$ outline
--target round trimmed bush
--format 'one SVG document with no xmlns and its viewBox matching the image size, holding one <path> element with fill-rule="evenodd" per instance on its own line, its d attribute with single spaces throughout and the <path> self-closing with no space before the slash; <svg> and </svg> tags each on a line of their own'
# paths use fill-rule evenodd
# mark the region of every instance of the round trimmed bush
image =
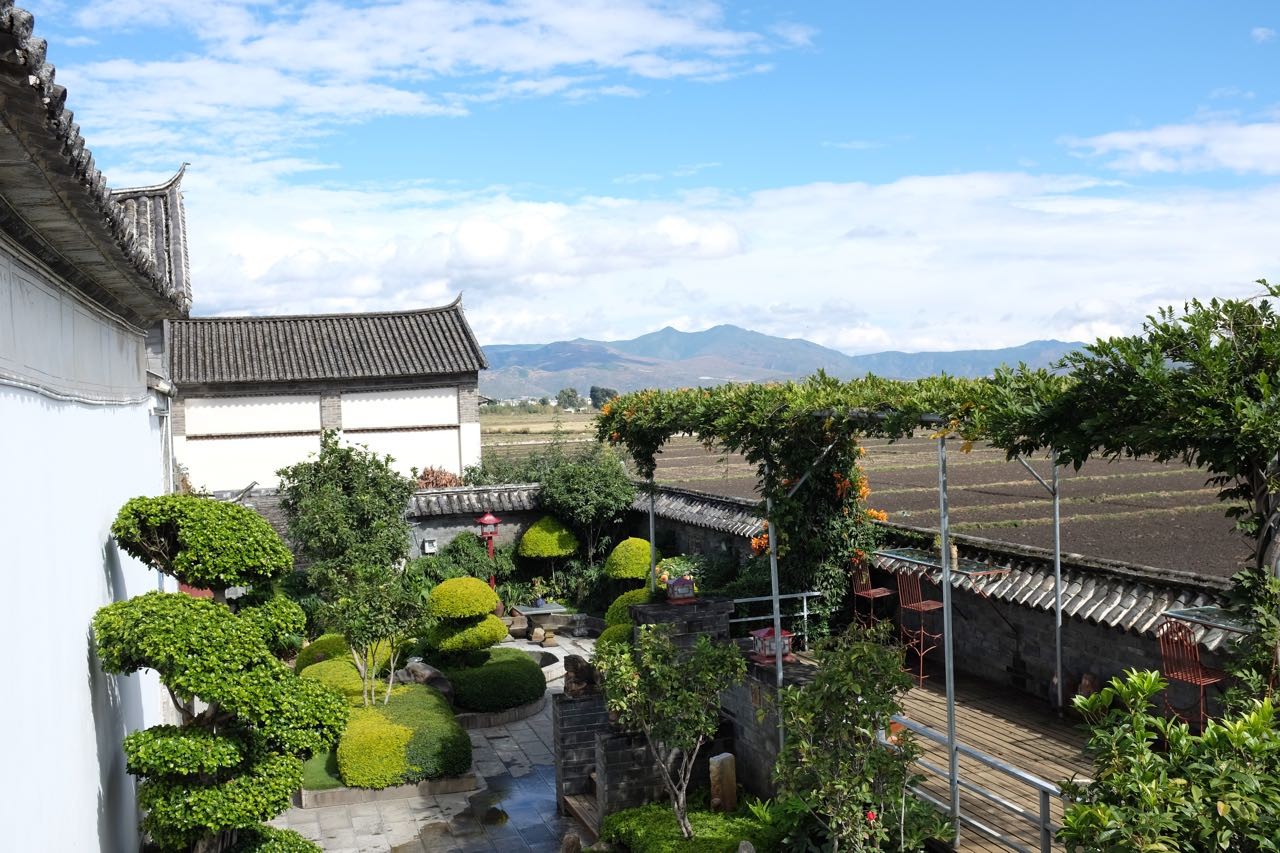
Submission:
<svg viewBox="0 0 1280 853">
<path fill-rule="evenodd" d="M 363 702 L 363 681 L 354 663 L 348 658 L 336 658 L 318 662 L 307 667 L 301 676 L 316 681 L 339 692 L 349 700 Z"/>
<path fill-rule="evenodd" d="M 308 667 L 322 661 L 348 657 L 350 650 L 344 635 L 331 633 L 322 635 L 304 647 L 298 654 L 295 661 L 295 671 L 300 673 Z"/>
<path fill-rule="evenodd" d="M 635 537 L 631 537 L 624 540 L 616 546 L 605 562 L 604 568 L 606 575 L 614 579 L 633 580 L 646 580 L 649 576 L 651 549 L 649 541 Z"/>
<path fill-rule="evenodd" d="M 542 669 L 532 657 L 519 649 L 504 648 L 489 650 L 487 660 L 478 666 L 448 668 L 443 669 L 454 689 L 454 700 L 457 706 L 470 711 L 491 712 L 506 710 L 530 703 L 542 696 L 546 689 L 546 680 Z"/>
<path fill-rule="evenodd" d="M 629 622 L 624 624 L 615 624 L 608 627 L 600 634 L 596 641 L 596 648 L 609 644 L 632 645 L 633 639 L 633 627 Z"/>
<path fill-rule="evenodd" d="M 437 619 L 458 619 L 481 616 L 492 613 L 499 603 L 498 597 L 485 581 L 469 577 L 460 577 L 441 582 L 431 590 L 427 607 L 427 614 Z"/>
<path fill-rule="evenodd" d="M 409 769 L 406 750 L 413 736 L 412 728 L 391 721 L 376 708 L 361 708 L 352 711 L 346 729 L 339 742 L 337 750 L 337 762 L 342 780 L 348 787 L 384 788 L 403 782 Z"/>
<path fill-rule="evenodd" d="M 229 849 L 228 853 L 322 853 L 322 848 L 291 830 L 279 829 L 265 825 L 238 830 L 235 846 Z"/>
<path fill-rule="evenodd" d="M 389 701 L 378 709 L 387 719 L 411 729 L 413 734 L 406 747 L 407 768 L 405 781 L 411 783 L 428 779 L 461 774 L 470 769 L 472 761 L 472 743 L 468 734 L 457 721 L 449 701 L 437 689 L 423 685 L 409 685 L 394 690 Z"/>
<path fill-rule="evenodd" d="M 490 613 L 470 620 L 448 620 L 437 623 L 428 630 L 425 643 L 431 648 L 443 653 L 453 653 L 473 651 L 487 648 L 502 641 L 508 634 L 508 628 L 499 618 Z"/>
<path fill-rule="evenodd" d="M 629 607 L 634 604 L 644 604 L 650 602 L 650 591 L 646 588 L 642 588 L 628 591 L 618 596 L 609 606 L 605 615 L 605 625 L 609 627 L 632 624 L 629 611 Z"/>
<path fill-rule="evenodd" d="M 568 557 L 575 553 L 579 547 L 578 539 L 567 526 L 553 516 L 547 515 L 538 520 L 525 531 L 520 540 L 517 551 L 521 557 L 542 559 Z"/>
</svg>

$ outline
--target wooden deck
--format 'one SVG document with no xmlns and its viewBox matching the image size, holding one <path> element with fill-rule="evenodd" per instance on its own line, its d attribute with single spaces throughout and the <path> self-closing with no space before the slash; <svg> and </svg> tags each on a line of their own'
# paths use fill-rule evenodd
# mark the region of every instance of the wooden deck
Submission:
<svg viewBox="0 0 1280 853">
<path fill-rule="evenodd" d="M 1093 768 L 1083 749 L 1086 736 L 1073 719 L 1060 720 L 1048 705 L 1020 695 L 1012 689 L 974 680 L 958 679 L 956 686 L 956 719 L 957 741 L 1051 783 L 1090 776 Z M 959 778 L 981 786 L 1035 814 L 1039 813 L 1039 794 L 1035 789 L 972 758 L 961 755 Z M 1038 828 L 975 794 L 961 791 L 961 812 L 1015 838 L 1028 849 L 1040 850 L 1040 838 Z M 924 688 L 912 688 L 903 705 L 909 719 L 946 734 L 945 692 L 940 678 L 928 680 Z M 958 849 L 966 851 L 998 851 L 1011 849 L 985 838 L 973 829 L 963 828 Z M 944 746 L 917 736 L 929 762 L 946 769 L 948 755 Z M 925 789 L 944 802 L 948 799 L 947 785 L 939 777 L 928 774 Z M 1050 810 L 1056 823 L 1062 820 L 1062 801 L 1053 797 Z"/>
</svg>

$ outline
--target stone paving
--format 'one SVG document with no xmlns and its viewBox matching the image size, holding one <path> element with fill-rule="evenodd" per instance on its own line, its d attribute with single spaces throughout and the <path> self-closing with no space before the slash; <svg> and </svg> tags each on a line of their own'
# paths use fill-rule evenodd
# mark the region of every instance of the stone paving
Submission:
<svg viewBox="0 0 1280 853">
<path fill-rule="evenodd" d="M 556 853 L 566 832 L 579 831 L 574 820 L 558 815 L 556 805 L 550 700 L 536 716 L 502 726 L 471 730 L 474 771 L 484 780 L 481 791 L 309 809 L 291 808 L 270 825 L 292 829 L 319 844 L 328 853 Z M 561 659 L 566 654 L 591 655 L 592 640 L 568 640 L 554 650 Z M 549 694 L 562 691 L 561 680 L 549 681 Z"/>
</svg>

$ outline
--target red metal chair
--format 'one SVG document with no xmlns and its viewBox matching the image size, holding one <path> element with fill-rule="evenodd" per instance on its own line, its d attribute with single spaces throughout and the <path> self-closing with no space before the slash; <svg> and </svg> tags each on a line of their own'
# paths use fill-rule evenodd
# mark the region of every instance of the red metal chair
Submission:
<svg viewBox="0 0 1280 853">
<path fill-rule="evenodd" d="M 1206 700 L 1206 686 L 1223 682 L 1227 676 L 1223 671 L 1203 665 L 1200 661 L 1199 648 L 1191 628 L 1185 623 L 1167 619 L 1157 630 L 1162 658 L 1162 673 L 1168 681 L 1178 681 L 1199 688 L 1199 725 L 1202 732 L 1207 721 Z M 1165 706 L 1168 711 L 1183 720 L 1191 721 L 1169 701 L 1169 690 L 1165 690 Z"/>
<path fill-rule="evenodd" d="M 855 598 L 854 603 L 854 615 L 859 624 L 868 628 L 874 626 L 878 621 L 875 612 L 876 601 L 880 598 L 893 595 L 892 591 L 885 587 L 871 587 L 869 567 L 863 566 L 855 567 L 853 577 Z M 864 617 L 860 612 L 858 606 L 858 599 L 864 599 L 869 601 L 869 613 Z"/>
<path fill-rule="evenodd" d="M 920 576 L 914 573 L 900 572 L 896 575 L 899 597 L 900 619 L 900 628 L 903 641 L 906 646 L 917 654 L 919 668 L 917 678 L 918 685 L 922 686 L 927 676 L 924 671 L 926 655 L 937 648 L 937 642 L 942 638 L 941 633 L 928 632 L 926 620 L 928 613 L 942 608 L 944 603 L 938 600 L 924 599 L 921 593 Z M 915 628 L 908 627 L 907 612 L 916 613 L 917 623 Z"/>
</svg>

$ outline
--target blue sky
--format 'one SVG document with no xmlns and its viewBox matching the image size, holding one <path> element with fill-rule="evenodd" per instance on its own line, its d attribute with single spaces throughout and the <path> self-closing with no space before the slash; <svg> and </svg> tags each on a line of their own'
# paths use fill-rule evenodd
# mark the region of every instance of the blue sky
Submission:
<svg viewBox="0 0 1280 853">
<path fill-rule="evenodd" d="M 376 3 L 149 0 L 81 2 L 28 2 L 97 161 L 115 187 L 161 179 L 183 162 L 198 314 L 373 310 L 437 304 L 460 292 L 484 343 L 628 337 L 669 324 L 691 330 L 728 322 L 855 351 L 1001 346 L 1041 337 L 1082 338 L 1133 330 L 1153 308 L 1194 296 L 1250 294 L 1256 277 L 1280 278 L 1280 19 L 1276 3 L 921 4 L 382 0 Z"/>
</svg>

